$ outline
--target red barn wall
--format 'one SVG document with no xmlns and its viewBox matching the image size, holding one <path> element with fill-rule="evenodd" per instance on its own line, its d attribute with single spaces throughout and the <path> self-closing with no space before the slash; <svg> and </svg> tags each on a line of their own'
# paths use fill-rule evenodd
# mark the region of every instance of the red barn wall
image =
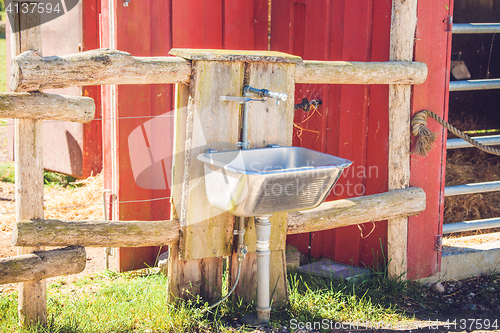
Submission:
<svg viewBox="0 0 500 333">
<path fill-rule="evenodd" d="M 388 87 L 384 85 L 317 85 L 297 84 L 296 97 L 297 104 L 303 97 L 310 99 L 321 99 L 323 103 L 316 111 L 308 113 L 299 110 L 295 115 L 294 144 L 350 159 L 354 162 L 338 183 L 328 200 L 378 193 L 387 191 L 388 125 Z M 113 0 L 116 12 L 115 29 L 116 48 L 138 56 L 167 55 L 171 47 L 245 49 L 268 50 L 268 0 L 245 1 L 213 0 L 156 0 L 132 1 L 124 8 L 122 0 Z M 270 49 L 302 56 L 305 60 L 389 61 L 389 52 L 392 0 L 272 0 Z M 128 139 L 133 130 L 142 126 L 146 145 L 153 146 L 149 140 L 162 141 L 166 156 L 172 141 L 171 123 L 166 122 L 164 131 L 149 132 L 144 124 L 156 116 L 173 109 L 173 87 L 166 85 L 118 86 L 116 92 L 119 119 L 113 119 L 117 128 L 117 201 L 157 200 L 158 201 L 120 203 L 114 217 L 124 220 L 153 220 L 169 218 L 169 201 L 163 198 L 170 196 L 170 189 L 148 190 L 136 185 L 132 174 L 130 152 L 144 145 L 142 141 L 129 145 Z M 436 148 L 428 158 L 411 158 L 411 185 L 424 188 L 427 194 L 427 210 L 419 216 L 410 218 L 409 231 L 409 262 L 416 277 L 431 274 L 439 268 L 440 253 L 434 250 L 434 238 L 441 228 L 445 152 L 443 142 L 442 130 L 431 124 L 432 129 L 442 131 Z M 426 62 L 429 67 L 429 78 L 425 84 L 414 89 L 414 109 L 428 108 L 446 116 L 447 101 L 449 33 L 445 32 L 443 21 L 451 6 L 451 0 L 420 0 L 419 4 L 415 60 Z M 371 265 L 380 258 L 387 241 L 387 221 L 379 222 L 287 237 L 288 242 L 297 245 L 300 251 L 315 257 L 325 256 L 341 262 Z M 143 267 L 144 262 L 152 264 L 158 252 L 157 248 L 121 249 L 119 253 L 121 270 Z M 103 126 L 106 186 L 111 187 L 111 125 L 107 120 Z M 109 46 L 108 3 L 102 0 L 101 46 Z M 103 87 L 103 106 L 106 118 L 110 117 L 109 96 L 112 88 Z M 167 158 L 162 168 L 170 170 Z"/>
</svg>

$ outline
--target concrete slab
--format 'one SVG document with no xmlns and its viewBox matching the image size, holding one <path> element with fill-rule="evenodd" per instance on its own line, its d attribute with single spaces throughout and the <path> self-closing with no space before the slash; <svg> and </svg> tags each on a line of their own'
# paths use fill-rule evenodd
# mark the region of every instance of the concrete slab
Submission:
<svg viewBox="0 0 500 333">
<path fill-rule="evenodd" d="M 419 281 L 426 283 L 434 283 L 438 281 L 457 280 L 469 278 L 479 275 L 491 273 L 500 269 L 500 233 L 493 233 L 476 236 L 472 236 L 443 240 L 443 247 L 441 269 L 440 273 L 425 279 Z"/>
</svg>

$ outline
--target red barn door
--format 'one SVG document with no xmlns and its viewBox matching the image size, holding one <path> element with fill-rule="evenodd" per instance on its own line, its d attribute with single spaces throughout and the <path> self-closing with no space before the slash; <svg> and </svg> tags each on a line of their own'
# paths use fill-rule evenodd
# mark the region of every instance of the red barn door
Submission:
<svg viewBox="0 0 500 333">
<path fill-rule="evenodd" d="M 338 85 L 318 85 L 302 84 L 296 86 L 296 104 L 304 97 L 310 99 L 320 99 L 323 103 L 316 111 L 307 113 L 298 110 L 295 117 L 294 144 L 349 159 L 354 163 L 344 174 L 328 198 L 330 200 L 383 192 L 387 190 L 388 86 Z M 295 54 L 306 60 L 388 61 L 389 57 L 389 38 L 391 1 L 367 0 L 344 1 L 282 0 L 272 0 L 271 49 Z M 340 262 L 371 265 L 381 252 L 381 244 L 386 242 L 387 227 L 385 221 L 314 233 L 289 236 L 288 242 L 298 246 L 300 251 L 316 257 L 327 256 Z"/>
</svg>

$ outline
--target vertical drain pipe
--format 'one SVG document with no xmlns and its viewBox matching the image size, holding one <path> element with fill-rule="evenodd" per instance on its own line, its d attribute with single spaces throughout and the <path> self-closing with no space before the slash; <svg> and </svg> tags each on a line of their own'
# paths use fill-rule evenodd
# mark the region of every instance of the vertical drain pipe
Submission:
<svg viewBox="0 0 500 333">
<path fill-rule="evenodd" d="M 264 324 L 269 322 L 271 309 L 270 304 L 270 252 L 269 243 L 271 231 L 271 227 L 270 216 L 265 217 L 255 217 L 256 235 L 257 240 L 256 244 L 257 266 L 257 305 L 256 309 L 257 315 L 257 324 Z"/>
</svg>

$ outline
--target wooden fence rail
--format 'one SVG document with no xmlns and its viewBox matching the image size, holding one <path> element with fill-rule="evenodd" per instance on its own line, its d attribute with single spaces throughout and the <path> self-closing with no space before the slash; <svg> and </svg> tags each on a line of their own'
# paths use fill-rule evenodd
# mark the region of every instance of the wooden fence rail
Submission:
<svg viewBox="0 0 500 333">
<path fill-rule="evenodd" d="M 70 274 L 76 274 L 84 270 L 86 265 L 86 253 L 84 247 L 66 247 L 68 248 L 56 249 L 47 251 L 43 251 L 6 258 L 0 259 L 0 284 L 25 282 L 43 279 Z"/>
<path fill-rule="evenodd" d="M 135 57 L 125 52 L 107 49 L 97 49 L 70 55 L 60 56 L 41 57 L 38 52 L 32 51 L 25 52 L 15 57 L 12 62 L 10 86 L 13 91 L 28 91 L 89 85 L 158 84 L 189 82 L 189 78 L 191 74 L 191 67 L 190 62 L 178 57 Z"/>
<path fill-rule="evenodd" d="M 424 63 L 404 61 L 386 62 L 356 62 L 334 61 L 303 61 L 303 63 L 298 63 L 296 67 L 295 79 L 295 83 L 325 84 L 421 84 L 426 80 L 427 74 L 427 67 Z"/>
<path fill-rule="evenodd" d="M 191 70 L 191 65 L 189 61 L 178 57 L 134 57 L 125 52 L 106 49 L 98 49 L 75 54 L 60 56 L 41 57 L 36 51 L 27 51 L 14 58 L 12 63 L 10 87 L 14 91 L 21 92 L 75 86 L 113 84 L 121 85 L 130 84 L 162 84 L 185 83 L 190 82 Z M 296 64 L 295 83 L 328 84 L 420 84 L 424 82 L 427 76 L 427 66 L 423 63 L 405 61 L 397 62 L 356 62 L 334 61 L 303 61 Z"/>
<path fill-rule="evenodd" d="M 22 221 L 17 223 L 13 232 L 12 241 L 12 246 L 56 246 L 77 245 L 89 247 L 124 247 L 157 246 L 170 244 L 179 240 L 180 225 L 178 220 L 156 221 L 77 221 L 45 220 Z M 302 212 L 289 213 L 288 222 L 288 234 L 294 234 L 325 230 L 344 226 L 381 220 L 415 215 L 425 210 L 426 202 L 425 192 L 419 188 L 408 188 L 384 193 L 323 203 L 317 208 Z"/>
<path fill-rule="evenodd" d="M 77 245 L 89 247 L 127 247 L 156 246 L 170 244 L 178 240 L 179 236 L 180 225 L 178 220 L 156 221 L 73 221 L 51 220 L 32 220 L 30 221 L 21 221 L 16 224 L 12 237 L 12 244 L 15 246 L 58 246 Z"/>
<path fill-rule="evenodd" d="M 317 208 L 301 212 L 295 212 L 289 213 L 288 222 L 288 234 L 293 234 L 311 232 L 331 229 L 351 225 L 409 216 L 416 215 L 425 210 L 426 204 L 426 196 L 424 191 L 420 188 L 406 188 L 408 189 L 397 190 L 379 194 L 371 195 L 349 199 L 338 200 L 324 203 Z"/>
<path fill-rule="evenodd" d="M 88 123 L 94 118 L 95 112 L 95 104 L 93 99 L 88 97 L 67 96 L 37 92 L 25 93 L 0 93 L 0 118 L 33 119 L 40 119 Z"/>
</svg>

